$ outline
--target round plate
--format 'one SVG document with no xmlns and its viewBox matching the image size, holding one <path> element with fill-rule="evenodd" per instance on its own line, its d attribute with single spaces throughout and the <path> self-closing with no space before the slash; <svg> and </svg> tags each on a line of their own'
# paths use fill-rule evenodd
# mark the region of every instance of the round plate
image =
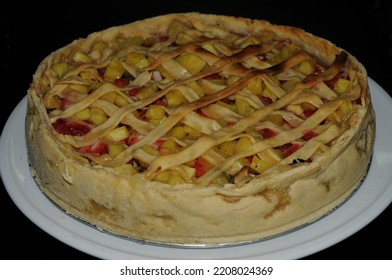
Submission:
<svg viewBox="0 0 392 280">
<path fill-rule="evenodd" d="M 1 157 L 0 162 L 1 173 L 4 184 L 11 198 L 24 214 L 34 223 L 49 234 L 72 247 L 101 259 L 230 259 L 298 259 L 322 250 L 339 242 L 361 229 L 378 216 L 392 202 L 392 157 L 390 123 L 392 116 L 392 100 L 386 92 L 373 80 L 369 78 L 369 84 L 372 94 L 373 103 L 376 113 L 376 134 L 375 147 L 372 162 L 367 176 L 360 187 L 351 198 L 333 212 L 314 223 L 285 235 L 255 243 L 238 246 L 219 248 L 174 248 L 140 243 L 103 232 L 72 217 L 54 205 L 40 190 L 30 175 L 25 140 L 24 126 L 27 101 L 26 97 L 19 103 L 10 116 L 4 128 L 0 144 Z"/>
</svg>

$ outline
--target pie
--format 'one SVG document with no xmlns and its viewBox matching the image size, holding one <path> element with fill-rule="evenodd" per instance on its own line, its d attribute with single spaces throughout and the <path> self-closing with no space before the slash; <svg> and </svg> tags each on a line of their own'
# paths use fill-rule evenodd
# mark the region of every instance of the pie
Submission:
<svg viewBox="0 0 392 280">
<path fill-rule="evenodd" d="M 103 231 L 138 241 L 173 245 L 210 247 L 260 241 L 290 232 L 314 222 L 333 211 L 349 198 L 365 178 L 371 161 L 375 131 L 375 118 L 365 68 L 353 55 L 329 41 L 295 27 L 275 25 L 267 21 L 220 15 L 195 13 L 174 13 L 154 17 L 107 29 L 76 40 L 47 56 L 37 68 L 28 91 L 28 107 L 26 117 L 26 139 L 31 173 L 43 193 L 65 212 Z"/>
</svg>

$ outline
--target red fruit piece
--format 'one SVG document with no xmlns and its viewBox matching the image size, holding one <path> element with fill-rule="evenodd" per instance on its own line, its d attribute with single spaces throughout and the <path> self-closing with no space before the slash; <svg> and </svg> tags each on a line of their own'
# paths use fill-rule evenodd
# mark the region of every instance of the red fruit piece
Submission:
<svg viewBox="0 0 392 280">
<path fill-rule="evenodd" d="M 258 95 L 258 96 L 260 100 L 265 106 L 269 105 L 273 103 L 271 98 L 261 95 Z"/>
<path fill-rule="evenodd" d="M 104 141 L 100 140 L 99 140 L 92 144 L 90 149 L 92 154 L 99 155 L 104 154 L 102 153 L 107 153 L 107 145 Z"/>
<path fill-rule="evenodd" d="M 120 79 L 116 79 L 114 82 L 116 86 L 120 87 L 124 87 L 128 85 L 129 83 L 129 81 L 124 79 L 118 78 Z"/>
<path fill-rule="evenodd" d="M 207 76 L 206 76 L 203 78 L 209 80 L 214 79 L 222 79 L 222 76 L 221 75 L 217 73 L 212 73 L 214 74 L 211 74 Z"/>
<path fill-rule="evenodd" d="M 58 119 L 54 124 L 53 122 L 53 127 L 57 133 L 74 136 L 83 136 L 87 134 L 91 130 L 91 126 L 86 123 L 74 120 Z"/>
<path fill-rule="evenodd" d="M 136 96 L 138 93 L 140 89 L 141 88 L 133 88 L 129 90 L 128 93 L 128 94 L 132 96 Z"/>
<path fill-rule="evenodd" d="M 259 129 L 258 132 L 262 135 L 264 139 L 270 138 L 277 135 L 278 133 L 275 131 L 269 128 L 262 128 L 264 129 Z"/>
<path fill-rule="evenodd" d="M 313 115 L 316 111 L 316 109 L 307 109 L 303 111 L 304 114 L 306 118 L 308 118 Z"/>
<path fill-rule="evenodd" d="M 289 143 L 280 147 L 280 149 L 282 153 L 283 157 L 287 157 L 289 156 L 300 148 L 301 148 L 301 145 L 299 144 L 293 144 Z"/>
<path fill-rule="evenodd" d="M 104 141 L 100 140 L 99 140 L 94 143 L 94 144 L 86 146 L 84 146 L 78 149 L 79 152 L 83 154 L 88 154 L 101 155 L 105 153 L 107 153 L 107 145 Z"/>
<path fill-rule="evenodd" d="M 195 173 L 195 177 L 198 178 L 202 176 L 206 173 L 206 164 L 207 164 L 205 160 L 201 158 L 197 158 L 194 163 Z"/>
<path fill-rule="evenodd" d="M 62 98 L 60 105 L 60 109 L 63 110 L 67 109 L 69 107 L 74 104 L 74 102 L 66 98 L 64 98 L 63 100 Z"/>
<path fill-rule="evenodd" d="M 307 141 L 318 135 L 315 131 L 309 131 L 305 133 L 302 137 L 303 140 Z"/>
</svg>

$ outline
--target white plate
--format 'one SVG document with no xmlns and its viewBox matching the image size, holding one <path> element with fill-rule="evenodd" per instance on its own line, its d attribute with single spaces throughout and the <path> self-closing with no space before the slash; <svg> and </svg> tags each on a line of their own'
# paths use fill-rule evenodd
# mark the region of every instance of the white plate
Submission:
<svg viewBox="0 0 392 280">
<path fill-rule="evenodd" d="M 44 196 L 30 175 L 25 142 L 24 123 L 27 101 L 26 97 L 19 103 L 10 116 L 4 128 L 0 144 L 1 157 L 0 162 L 1 173 L 4 184 L 13 201 L 27 217 L 42 229 L 59 240 L 81 251 L 102 259 L 298 259 L 322 250 L 339 242 L 353 234 L 365 226 L 378 216 L 392 202 L 392 151 L 391 147 L 392 139 L 391 129 L 392 109 L 392 100 L 386 92 L 373 80 L 369 78 L 369 82 L 376 114 L 376 137 L 375 148 L 372 163 L 367 177 L 361 186 L 352 197 L 332 213 L 316 222 L 298 230 L 276 238 L 256 243 L 238 246 L 222 248 L 175 248 L 143 244 L 102 232 L 66 214 Z"/>
</svg>

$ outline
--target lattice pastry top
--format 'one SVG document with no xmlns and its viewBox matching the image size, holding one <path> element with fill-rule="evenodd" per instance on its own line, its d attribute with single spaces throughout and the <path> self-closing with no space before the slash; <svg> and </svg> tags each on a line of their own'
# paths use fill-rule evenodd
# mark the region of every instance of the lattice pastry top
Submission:
<svg viewBox="0 0 392 280">
<path fill-rule="evenodd" d="M 221 185 L 234 183 L 239 186 L 268 171 L 271 167 L 286 169 L 296 165 L 308 164 L 331 148 L 335 140 L 350 127 L 350 115 L 363 105 L 361 99 L 363 74 L 349 65 L 345 51 L 337 54 L 334 63 L 324 61 L 291 40 L 271 32 L 250 34 L 238 33 L 218 26 L 209 26 L 195 19 L 177 20 L 171 22 L 166 31 L 153 34 L 143 34 L 126 37 L 121 33 L 108 42 L 103 38 L 61 57 L 61 61 L 54 62 L 45 74 L 44 103 L 54 129 L 61 140 L 69 144 L 82 156 L 88 158 L 92 165 L 110 166 L 121 172 L 142 173 L 146 178 L 172 184 L 191 182 L 198 186 Z"/>
</svg>

